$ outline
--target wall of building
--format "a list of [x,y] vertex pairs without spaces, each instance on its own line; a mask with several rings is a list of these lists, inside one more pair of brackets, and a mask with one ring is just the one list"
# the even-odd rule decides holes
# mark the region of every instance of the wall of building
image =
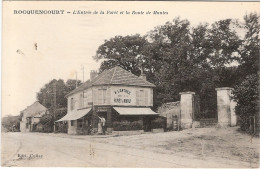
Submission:
[[20,131],[23,132],[29,132],[29,128],[30,127],[26,128],[26,122],[22,121],[20,121]]
[[37,123],[41,122],[40,121],[40,118],[34,117],[32,119],[32,124]]
[[77,134],[77,120],[73,120],[74,122],[72,123],[74,123],[72,127],[71,122],[72,121],[68,121],[68,134]]
[[111,90],[110,88],[111,94],[111,99],[110,103],[111,105],[126,106],[153,106],[153,90],[152,88],[144,87],[138,87],[120,86],[111,86]]
[[[95,107],[100,106],[136,106],[145,107],[143,106],[149,107],[153,106],[153,89],[148,87],[136,87],[126,86],[120,85],[122,86],[96,86],[88,89],[84,91],[84,95],[83,91],[76,93],[72,95],[67,98],[68,106],[68,113],[77,113],[77,110],[80,109],[88,107],[92,107],[92,102]],[[76,131],[77,125],[73,126],[72,127],[69,123],[68,128],[68,133],[71,134],[76,134]],[[111,119],[112,118],[108,118],[107,121],[109,125],[107,126],[111,128]],[[111,108],[107,112],[107,116],[110,117],[111,113]],[[92,100],[92,94],[93,96],[93,103]]]
[[[146,106],[148,107],[153,106],[153,90],[152,88],[144,87],[139,87],[119,86],[95,86],[97,87],[90,88],[84,91],[84,95],[83,96],[83,91],[76,93],[72,95],[67,98],[68,104],[68,113],[72,113],[79,109],[92,106],[92,90],[93,92],[93,103],[95,106],[100,105],[124,106]],[[74,104],[73,106],[71,105]]]

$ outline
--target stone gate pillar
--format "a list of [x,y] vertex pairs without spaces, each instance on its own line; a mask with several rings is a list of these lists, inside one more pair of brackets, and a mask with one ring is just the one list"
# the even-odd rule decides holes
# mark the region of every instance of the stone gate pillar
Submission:
[[235,126],[236,124],[236,116],[234,108],[236,104],[232,99],[232,92],[233,88],[225,87],[221,87],[223,88],[218,88],[214,89],[217,91],[217,101],[218,119],[218,124],[223,127],[230,126]]
[[182,92],[178,94],[182,95],[181,96],[180,101],[180,109],[181,115],[180,119],[181,123],[181,128],[191,128],[192,126],[194,114],[194,105],[193,103],[195,92]]

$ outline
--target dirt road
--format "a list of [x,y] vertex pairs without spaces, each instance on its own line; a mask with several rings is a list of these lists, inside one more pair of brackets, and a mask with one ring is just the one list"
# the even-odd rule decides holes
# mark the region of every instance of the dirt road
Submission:
[[[151,168],[156,167],[176,167],[180,168],[185,167],[257,167],[258,163],[251,163],[239,161],[226,160],[222,158],[207,159],[203,158],[199,159],[194,158],[186,152],[187,156],[186,157],[173,153],[169,153],[166,151],[154,151],[158,146],[158,150],[163,150],[157,139],[152,146],[148,144],[153,140],[145,141],[147,139],[156,137],[156,134],[147,134],[134,136],[112,137],[71,136],[64,134],[23,133],[2,133],[2,166],[14,166],[25,167],[30,166],[37,167],[147,167]],[[169,137],[172,133],[162,133],[157,135],[158,136],[163,135]],[[185,140],[184,137],[179,140]],[[145,146],[149,145],[150,149]],[[168,148],[169,152],[172,149]],[[139,147],[133,145],[137,145],[138,143]]]

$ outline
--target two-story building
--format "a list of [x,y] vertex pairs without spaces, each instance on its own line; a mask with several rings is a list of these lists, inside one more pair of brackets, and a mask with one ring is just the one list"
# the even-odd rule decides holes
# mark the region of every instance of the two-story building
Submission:
[[39,123],[40,119],[43,115],[48,113],[48,109],[41,104],[37,101],[35,102],[22,111],[21,112],[22,120],[21,118],[20,125],[20,131],[23,132],[29,132],[33,131],[33,125]]
[[68,103],[68,113],[62,118],[56,122],[68,121],[68,134],[87,134],[90,127],[97,131],[98,123],[98,116],[106,118],[106,129],[109,133],[113,131],[113,122],[125,120],[131,121],[142,120],[144,130],[149,130],[152,117],[159,115],[151,110],[153,104],[153,89],[155,85],[147,81],[144,75],[139,76],[139,77],[129,72],[118,66],[115,67],[105,71],[98,75],[97,71],[91,71],[90,79],[68,94],[66,96]]

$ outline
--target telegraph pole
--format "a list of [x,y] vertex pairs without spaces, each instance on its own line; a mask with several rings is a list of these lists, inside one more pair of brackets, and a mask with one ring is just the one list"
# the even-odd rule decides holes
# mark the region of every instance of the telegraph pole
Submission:
[[82,83],[84,83],[84,65],[81,65],[81,69],[83,72],[83,79]]
[[53,105],[53,115],[54,119],[53,117],[54,121],[54,134],[56,129],[55,126],[56,112],[56,82],[54,82],[53,85],[53,95],[54,93],[53,98],[54,96]]
[[[82,83],[84,83],[84,65],[81,65],[81,69],[83,72],[83,79]],[[83,92],[82,99],[82,101],[83,99],[82,104],[84,108],[84,98],[85,98],[84,94],[84,90],[83,88]]]
[[77,87],[77,71],[76,73],[76,89]]

